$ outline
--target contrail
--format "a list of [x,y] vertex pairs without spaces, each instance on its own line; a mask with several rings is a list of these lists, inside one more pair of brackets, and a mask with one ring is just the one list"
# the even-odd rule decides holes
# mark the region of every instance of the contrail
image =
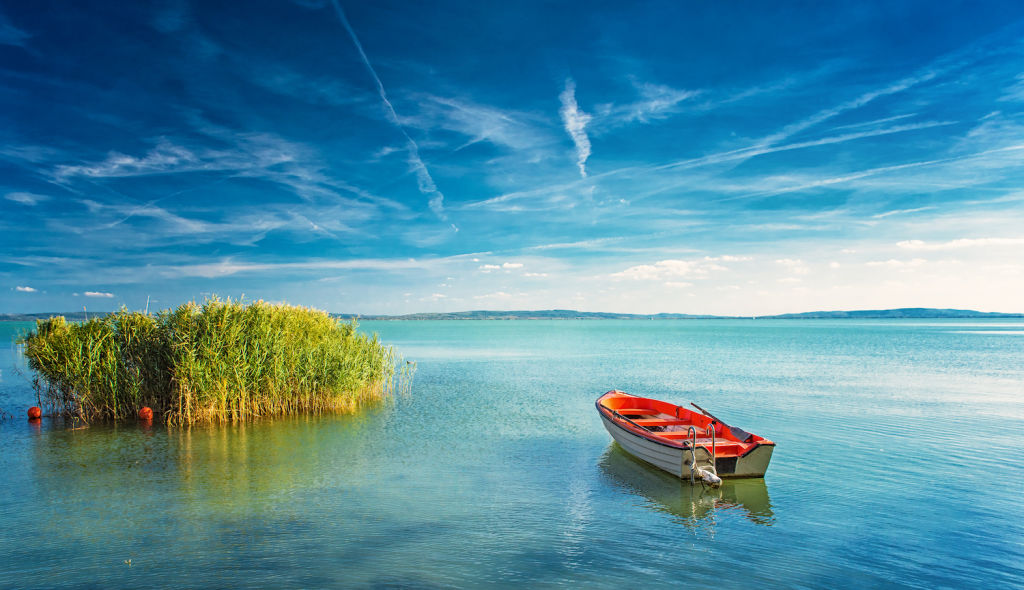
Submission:
[[582,179],[587,177],[585,165],[591,153],[591,145],[586,132],[586,127],[592,117],[580,110],[575,97],[575,82],[571,79],[567,79],[564,91],[560,95],[562,106],[560,113],[566,131],[573,141],[577,152],[577,163]]
[[332,0],[332,4],[339,19],[350,36],[363,62],[376,84],[378,92],[388,118],[398,129],[406,139],[409,158],[409,163],[417,178],[418,187],[421,193],[429,196],[429,207],[441,220],[448,221],[444,209],[444,196],[437,188],[427,168],[419,155],[418,146],[403,127],[380,79],[368,58],[357,36],[346,17],[338,1]]

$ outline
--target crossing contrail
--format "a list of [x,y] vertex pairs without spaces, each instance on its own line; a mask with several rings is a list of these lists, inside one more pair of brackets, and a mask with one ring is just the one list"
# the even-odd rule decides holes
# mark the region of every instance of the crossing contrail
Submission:
[[401,133],[405,139],[410,167],[415,174],[420,192],[429,197],[429,208],[441,219],[447,222],[447,216],[444,210],[444,196],[437,188],[425,164],[420,157],[418,146],[405,129],[400,120],[389,98],[380,78],[376,72],[366,54],[362,45],[339,4],[338,0],[332,0],[332,4],[339,19],[348,33],[357,49],[363,63],[375,82],[379,96],[385,108],[385,112],[389,120]]

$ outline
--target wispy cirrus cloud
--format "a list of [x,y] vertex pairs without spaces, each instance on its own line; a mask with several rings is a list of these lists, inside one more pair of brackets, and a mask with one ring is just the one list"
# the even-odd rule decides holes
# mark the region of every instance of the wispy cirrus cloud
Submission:
[[468,140],[454,149],[458,150],[475,143],[484,142],[512,150],[529,152],[528,157],[535,157],[534,151],[553,143],[553,139],[545,129],[547,123],[532,114],[481,104],[465,99],[426,94],[416,96],[420,114],[415,117],[405,117],[402,122],[428,131],[442,129],[466,136]]
[[272,233],[288,234],[299,242],[325,237],[334,239],[343,234],[360,233],[353,224],[366,218],[367,214],[344,206],[328,206],[277,204],[267,204],[257,210],[236,211],[223,219],[203,219],[199,215],[211,216],[210,210],[197,209],[186,215],[158,205],[154,202],[138,204],[121,202],[103,203],[85,198],[79,202],[88,210],[88,221],[74,222],[79,227],[90,229],[94,241],[102,242],[108,236],[117,241],[123,241],[127,235],[140,247],[160,246],[175,238],[193,243],[209,243],[219,241],[239,246],[254,246]]
[[1024,102],[1024,72],[1016,77],[1016,83],[1007,88],[1004,93],[999,99],[1001,101]]
[[301,146],[270,134],[256,133],[244,133],[235,135],[227,149],[219,149],[213,146],[189,147],[162,137],[157,140],[156,145],[140,157],[111,151],[104,160],[77,164],[62,164],[55,167],[53,177],[58,183],[65,183],[79,177],[100,179],[187,173],[224,171],[242,173],[263,170],[309,157]]
[[883,87],[863,93],[856,97],[832,107],[821,110],[801,120],[785,126],[779,131],[764,138],[751,148],[755,151],[759,148],[769,147],[794,135],[838,116],[849,111],[861,108],[880,98],[903,92],[913,87],[934,79],[949,68],[930,66],[918,72]]
[[944,126],[955,125],[955,121],[929,121],[920,123],[901,125],[842,134],[810,140],[778,145],[773,142],[762,142],[752,146],[727,151],[661,165],[654,169],[683,168],[692,168],[746,160],[757,156],[781,152],[838,144],[862,139],[921,130]]
[[355,91],[352,87],[336,77],[321,74],[308,75],[280,63],[255,64],[247,63],[239,63],[239,70],[250,72],[249,81],[266,90],[307,104],[349,108],[364,101],[363,95]]
[[193,140],[191,145],[165,137],[158,138],[152,148],[138,156],[111,151],[104,160],[54,166],[50,175],[54,182],[66,187],[80,180],[120,179],[138,177],[219,173],[223,178],[253,178],[278,185],[309,202],[322,201],[347,205],[349,218],[364,219],[380,208],[400,213],[406,212],[408,208],[394,200],[379,196],[327,173],[316,151],[308,146],[269,133],[237,132],[194,117],[189,124],[204,137],[205,144]]
[[575,82],[571,79],[567,79],[564,90],[560,95],[561,106],[560,113],[565,130],[574,143],[577,156],[577,165],[582,178],[587,178],[586,163],[591,153],[591,144],[585,129],[591,120],[591,116],[580,109],[575,98]]
[[887,211],[878,214],[872,215],[872,219],[881,219],[897,215],[903,215],[921,212],[922,211],[934,210],[938,207],[932,206],[928,206],[924,207],[920,207],[908,209],[900,209]]
[[115,296],[114,294],[109,292],[91,291],[85,291],[83,296],[94,298],[114,298]]
[[677,111],[680,104],[701,94],[700,90],[687,90],[674,88],[666,85],[647,82],[638,82],[634,80],[634,86],[639,96],[638,100],[630,103],[598,105],[595,109],[594,116],[600,119],[595,121],[595,125],[607,127],[612,127],[629,123],[649,123],[653,121],[663,119]]
[[190,235],[206,233],[212,230],[215,224],[188,218],[173,213],[152,203],[138,205],[126,204],[105,204],[87,199],[80,201],[95,219],[98,215],[108,211],[118,217],[104,225],[109,228],[123,224],[133,217],[155,219],[164,223],[164,230],[170,233],[177,233]]
[[237,261],[232,258],[226,258],[217,262],[166,266],[157,270],[169,277],[197,277],[212,278],[243,274],[271,272],[290,272],[336,270],[365,270],[398,271],[412,269],[430,268],[441,261],[437,260],[389,259],[367,258],[348,260],[308,260],[288,262],[249,262]]
[[[847,172],[836,175],[795,175],[787,177],[789,182],[780,182],[776,187],[760,190],[752,183],[739,183],[732,187],[723,187],[723,191],[745,193],[740,195],[719,198],[719,201],[738,199],[760,198],[833,186],[843,185],[854,187],[856,182],[870,177],[887,176],[927,168],[938,168],[947,167],[948,174],[937,177],[933,175],[910,187],[910,190],[919,190],[921,186],[934,186],[937,181],[942,180],[950,188],[958,188],[988,182],[991,178],[979,177],[974,173],[974,167],[987,169],[991,172],[998,167],[1021,167],[1020,160],[1014,157],[1015,153],[1024,150],[1024,144],[1019,144],[985,150],[973,153]],[[971,170],[966,178],[962,178],[964,170]],[[963,163],[973,164],[972,168],[964,168]]]
[[14,25],[4,13],[0,11],[0,45],[7,45],[19,47],[26,47],[28,41],[32,35]]
[[27,192],[12,192],[5,195],[5,199],[27,206],[34,206],[45,201],[49,201],[51,198],[50,196]]

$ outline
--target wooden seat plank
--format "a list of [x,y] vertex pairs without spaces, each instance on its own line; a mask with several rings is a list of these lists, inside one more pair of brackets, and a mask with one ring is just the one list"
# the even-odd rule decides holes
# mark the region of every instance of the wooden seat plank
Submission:
[[638,419],[634,420],[635,424],[646,426],[664,426],[685,425],[689,423],[687,421],[675,419],[668,419],[655,418],[651,419]]

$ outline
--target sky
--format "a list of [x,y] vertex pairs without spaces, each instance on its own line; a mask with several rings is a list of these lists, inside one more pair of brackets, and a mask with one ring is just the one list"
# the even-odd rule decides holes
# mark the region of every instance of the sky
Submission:
[[801,311],[933,307],[1024,313],[1024,2],[1003,2],[415,2],[334,0],[103,2],[1,1],[0,6],[0,313],[161,308],[215,296],[312,306],[339,313],[376,314],[473,310],[574,309],[584,311],[761,315]]

